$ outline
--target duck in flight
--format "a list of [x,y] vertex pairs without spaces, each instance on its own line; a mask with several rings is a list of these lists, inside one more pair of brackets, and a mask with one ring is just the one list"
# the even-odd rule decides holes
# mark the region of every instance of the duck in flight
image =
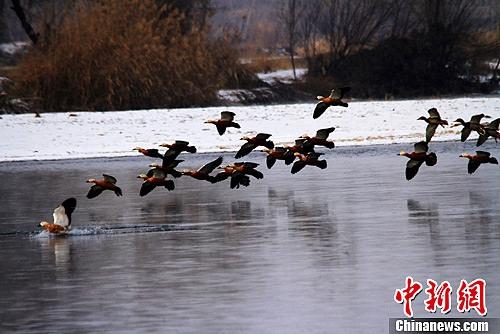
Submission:
[[487,118],[491,117],[484,114],[479,114],[472,116],[469,122],[465,122],[462,118],[458,118],[455,122],[455,123],[459,123],[452,126],[457,126],[462,125],[463,127],[461,131],[461,141],[464,142],[467,140],[472,131],[476,132],[480,135],[484,135],[485,133],[484,127],[480,122],[482,118]]
[[209,175],[219,166],[220,166],[223,161],[223,157],[221,156],[216,159],[204,165],[198,169],[196,170],[183,170],[182,173],[184,175],[190,176],[198,180],[204,180],[208,181],[212,183],[215,183],[215,177]]
[[185,160],[172,160],[171,161],[169,157],[163,159],[163,162],[161,166],[157,163],[152,163],[148,166],[150,167],[160,169],[164,171],[166,175],[170,174],[171,175],[175,178],[180,178],[183,174],[179,171],[174,168],[178,166],[178,164],[179,164]]
[[168,161],[172,161],[176,159],[182,151],[183,152],[196,153],[197,151],[196,147],[194,146],[189,146],[189,142],[185,141],[177,140],[172,144],[165,143],[158,146],[163,147],[167,147],[168,149],[163,156],[163,159]]
[[159,149],[147,149],[139,147],[136,147],[132,150],[137,150],[138,152],[143,154],[145,156],[163,159],[163,155],[160,154],[158,150]]
[[327,147],[326,148],[332,149],[336,146],[335,145],[333,141],[328,141],[327,139],[331,132],[332,133],[335,129],[335,127],[331,127],[329,128],[321,129],[317,131],[315,136],[313,137],[312,137],[305,135],[300,138],[303,138],[307,140],[302,144],[306,146],[311,145],[314,147],[315,145]]
[[228,111],[224,111],[222,112],[221,113],[221,118],[216,120],[208,120],[204,122],[207,123],[216,125],[217,130],[220,136],[221,135],[222,136],[225,132],[228,127],[240,128],[239,124],[233,121],[234,119],[235,113]]
[[263,152],[267,153],[266,163],[269,170],[273,167],[276,162],[276,160],[284,160],[286,165],[290,165],[295,159],[295,156],[293,152],[284,147],[274,147],[274,149],[264,149]]
[[421,165],[425,162],[427,166],[434,166],[437,162],[437,155],[433,152],[427,153],[429,148],[427,142],[423,141],[414,144],[414,152],[409,153],[409,152],[402,151],[397,155],[404,156],[410,159],[407,163],[406,168],[405,174],[408,181],[415,177]]
[[499,138],[500,140],[500,134],[498,131],[500,124],[500,118],[498,118],[493,121],[489,123],[483,125],[484,134],[480,134],[480,135],[477,141],[476,146],[479,146],[483,144],[489,137],[493,137],[497,143]]
[[67,198],[64,202],[54,209],[53,216],[53,224],[46,221],[42,221],[39,225],[45,230],[51,233],[58,234],[62,234],[66,233],[70,230],[71,226],[71,216],[76,207],[77,203],[76,198]]
[[249,186],[250,182],[250,178],[246,175],[235,170],[235,168],[229,165],[224,167],[217,167],[223,169],[213,178],[213,183],[217,183],[227,179],[227,178],[231,178],[230,183],[230,189],[237,189],[241,186],[245,186],[245,187]]
[[118,196],[122,196],[122,190],[116,185],[117,179],[111,175],[103,174],[103,179],[96,179],[92,178],[85,181],[88,183],[95,183],[91,187],[87,195],[87,198],[91,199],[96,197],[100,195],[104,190],[110,190],[114,192]]
[[447,121],[442,119],[439,113],[436,108],[432,108],[428,110],[429,115],[431,115],[427,118],[424,116],[419,117],[418,120],[423,120],[427,123],[428,123],[426,130],[426,142],[429,143],[434,135],[436,130],[438,126],[442,126],[444,129],[444,125],[448,125]]
[[491,156],[489,152],[481,151],[476,151],[476,155],[473,155],[466,153],[461,154],[459,157],[461,157],[469,159],[468,166],[468,174],[472,174],[478,169],[480,165],[485,163],[498,164],[498,162],[496,158],[492,157]]
[[158,186],[162,186],[166,188],[166,189],[170,191],[175,189],[175,183],[171,180],[166,180],[167,175],[163,169],[159,168],[152,168],[145,174],[141,174],[136,177],[140,178],[144,181],[141,186],[140,193],[141,197],[145,196]]
[[259,146],[263,146],[269,149],[274,149],[274,144],[271,140],[266,140],[272,135],[263,133],[258,133],[255,137],[251,137],[245,136],[240,139],[245,141],[246,139],[247,143],[243,144],[237,153],[236,152],[235,158],[238,159],[249,154],[252,151]]
[[320,117],[330,106],[337,106],[348,107],[348,103],[343,102],[342,99],[347,92],[350,91],[350,87],[344,87],[332,90],[329,96],[325,97],[321,96],[316,96],[319,101],[316,106],[313,114],[313,118],[316,119]]
[[304,168],[306,165],[315,166],[322,169],[326,169],[327,167],[327,161],[325,160],[319,160],[319,157],[324,154],[322,153],[310,152],[306,154],[296,153],[295,154],[295,155],[299,160],[294,163],[292,167],[291,172],[293,174],[295,174]]

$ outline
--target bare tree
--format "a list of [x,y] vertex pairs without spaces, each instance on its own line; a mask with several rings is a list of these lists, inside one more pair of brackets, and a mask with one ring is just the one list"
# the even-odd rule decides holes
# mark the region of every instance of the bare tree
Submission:
[[19,0],[12,0],[12,9],[16,14],[26,33],[33,43],[33,44],[37,44],[38,38],[39,38],[39,34],[35,32],[33,28],[27,19],[23,8],[21,5]]
[[285,4],[279,14],[279,18],[283,23],[285,27],[285,31],[288,50],[293,71],[294,80],[297,80],[296,74],[295,53],[298,36],[297,32],[298,28],[298,0],[286,0]]
[[321,11],[322,0],[302,0],[300,8],[301,10],[301,14],[299,20],[299,34],[304,51],[305,57],[308,64],[308,68],[311,68],[313,60],[316,56],[318,35],[319,32],[318,27],[318,21]]

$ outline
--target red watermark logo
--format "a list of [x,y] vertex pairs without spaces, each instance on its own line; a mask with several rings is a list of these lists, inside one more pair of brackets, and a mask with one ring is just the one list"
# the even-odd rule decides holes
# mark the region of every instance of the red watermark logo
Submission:
[[[461,280],[459,287],[456,292],[457,296],[457,310],[462,313],[474,310],[481,316],[487,315],[486,298],[486,283],[484,279],[476,279],[469,283],[465,280]],[[446,314],[451,311],[452,305],[452,286],[448,281],[444,281],[439,284],[434,280],[428,278],[427,283],[427,288],[424,290],[427,295],[427,299],[425,299],[424,304],[425,310],[431,313],[435,313],[439,309],[442,314]],[[403,305],[404,314],[408,317],[413,317],[412,303],[414,300],[423,289],[423,285],[419,282],[414,280],[411,276],[407,276],[405,282],[405,287],[400,289],[395,289],[394,301]]]

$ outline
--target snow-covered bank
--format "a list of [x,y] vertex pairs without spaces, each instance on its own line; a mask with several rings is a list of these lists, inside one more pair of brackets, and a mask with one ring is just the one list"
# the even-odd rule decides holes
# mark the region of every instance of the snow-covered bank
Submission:
[[[273,134],[272,138],[277,144],[291,142],[297,137],[306,133],[314,134],[317,129],[332,126],[337,128],[330,137],[339,145],[355,145],[384,144],[400,142],[413,142],[424,139],[426,123],[416,119],[422,115],[428,116],[427,109],[437,107],[443,118],[452,121],[459,117],[467,119],[474,114],[483,113],[500,118],[500,97],[484,98],[473,98],[441,99],[395,101],[351,102],[348,108],[330,108],[320,119],[312,120],[312,114],[315,103],[263,106],[194,108],[128,111],[122,112],[78,112],[75,118],[66,113],[42,114],[42,118],[35,118],[33,114],[13,115],[2,115],[0,122],[0,161],[51,159],[137,155],[132,150],[135,146],[155,147],[159,144],[177,139],[187,139],[201,151],[223,151],[236,150],[243,142],[238,139],[243,135],[265,132]],[[203,123],[207,119],[220,117],[220,112],[228,109],[236,113],[236,121],[241,124],[241,129],[229,129],[224,136],[219,136],[213,125]],[[453,140],[459,138],[459,127],[436,130],[435,140]]]

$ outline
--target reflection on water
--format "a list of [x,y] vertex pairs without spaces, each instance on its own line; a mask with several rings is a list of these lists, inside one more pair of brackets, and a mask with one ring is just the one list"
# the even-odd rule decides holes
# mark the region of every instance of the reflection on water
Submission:
[[[137,195],[140,186],[135,177],[146,165],[143,159],[90,160],[71,162],[27,163],[13,174],[8,165],[0,165],[0,173],[8,174],[8,182],[0,183],[0,246],[2,250],[0,284],[0,332],[33,333],[47,332],[176,333],[388,333],[388,318],[402,316],[402,307],[393,301],[394,289],[402,287],[406,274],[424,283],[426,279],[448,280],[456,287],[460,279],[484,278],[488,284],[488,307],[491,317],[500,317],[500,277],[497,269],[500,264],[500,208],[498,204],[500,189],[499,169],[485,167],[470,177],[462,161],[455,156],[470,143],[432,144],[439,156],[439,162],[435,169],[423,169],[411,183],[404,179],[405,162],[394,155],[402,148],[398,146],[376,147],[366,151],[342,148],[328,153],[329,169],[306,169],[298,175],[290,175],[289,166],[278,164],[260,180],[253,180],[250,187],[230,191],[228,183],[212,184],[185,178],[176,181],[176,191],[157,189],[143,199]],[[49,218],[55,205],[68,196],[76,196],[79,202],[73,218],[73,231],[66,237],[52,237],[34,230],[38,221]],[[83,182],[88,177],[102,173],[103,168],[114,171],[124,192],[122,199],[107,193],[94,200],[85,199],[88,185]],[[215,156],[202,154],[188,157],[194,167]],[[416,317],[426,316],[420,295],[413,304]],[[464,316],[452,310],[451,316]],[[22,182],[29,176],[32,184]]]

